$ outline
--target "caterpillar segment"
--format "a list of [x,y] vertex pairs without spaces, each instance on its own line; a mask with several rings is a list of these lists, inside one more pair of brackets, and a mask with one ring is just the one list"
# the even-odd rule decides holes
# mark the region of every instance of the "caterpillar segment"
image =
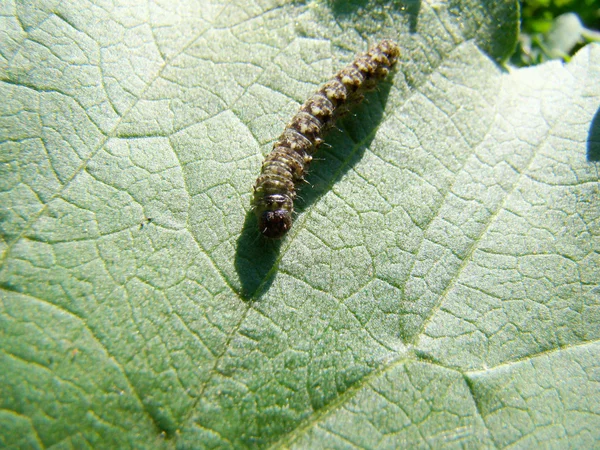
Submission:
[[393,40],[383,40],[374,46],[367,52],[357,56],[353,62],[338,72],[305,102],[296,114],[289,122],[263,163],[260,175],[255,183],[253,206],[258,219],[259,231],[267,238],[278,239],[284,236],[293,225],[293,207],[297,186],[305,177],[313,155],[323,142],[323,136],[349,109],[362,101],[364,93],[375,88],[380,80],[385,79],[401,53],[398,46]]

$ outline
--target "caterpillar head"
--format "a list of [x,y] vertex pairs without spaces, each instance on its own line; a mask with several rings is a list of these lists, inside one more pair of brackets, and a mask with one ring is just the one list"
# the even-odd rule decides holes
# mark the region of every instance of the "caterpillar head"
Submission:
[[283,209],[271,210],[264,211],[258,218],[260,232],[266,237],[273,239],[278,239],[283,237],[292,226],[292,215],[290,211]]

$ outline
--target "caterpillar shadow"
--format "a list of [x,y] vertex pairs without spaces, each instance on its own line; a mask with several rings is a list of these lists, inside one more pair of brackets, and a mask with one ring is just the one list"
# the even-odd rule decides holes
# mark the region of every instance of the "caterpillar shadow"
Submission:
[[[367,94],[364,102],[352,110],[350,114],[338,122],[339,129],[333,129],[326,137],[326,144],[317,152],[307,177],[308,185],[299,187],[299,197],[295,203],[295,220],[300,216],[361,160],[365,151],[370,145],[382,120],[386,103],[392,84],[385,81],[380,83],[378,90]],[[289,234],[281,240],[271,240],[264,237],[258,231],[257,220],[253,211],[249,211],[246,215],[241,234],[237,241],[234,265],[240,280],[242,289],[241,294],[243,298],[249,301],[257,300],[268,291],[276,275],[279,262],[281,245],[297,234],[297,222],[292,228]]]

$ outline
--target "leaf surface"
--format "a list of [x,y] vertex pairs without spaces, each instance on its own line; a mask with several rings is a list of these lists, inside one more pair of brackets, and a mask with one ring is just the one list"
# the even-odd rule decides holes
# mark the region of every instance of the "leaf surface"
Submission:
[[[506,70],[497,65],[510,55],[516,40],[518,12],[514,2],[395,3],[391,2],[136,2],[101,5],[77,0],[60,2],[7,2],[2,6],[0,168],[0,442],[4,447],[183,448],[331,448],[592,446],[599,438],[598,338],[600,328],[598,167],[595,162],[600,93],[600,46],[587,46],[568,64],[551,63],[531,69]],[[263,157],[301,102],[333,73],[376,40],[394,38],[403,50],[396,72],[328,136],[298,201],[294,227],[282,242],[260,239],[249,203]]]

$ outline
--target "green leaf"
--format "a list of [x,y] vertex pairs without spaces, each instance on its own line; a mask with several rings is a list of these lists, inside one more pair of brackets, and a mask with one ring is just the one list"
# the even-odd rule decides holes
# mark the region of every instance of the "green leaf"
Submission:
[[[379,1],[286,2],[130,2],[98,4],[76,0],[2,3],[0,139],[0,446],[11,448],[264,448],[592,446],[600,439],[599,338],[600,330],[600,211],[597,164],[600,46],[588,45],[566,65],[550,63],[531,69],[506,71],[498,65],[512,53],[519,24],[515,2],[400,3]],[[384,37],[396,39],[403,51],[396,72],[330,135],[301,192],[294,227],[284,240],[274,243],[260,239],[250,206],[253,184],[264,156],[300,103],[357,52]]]
[[575,47],[579,43],[583,41],[583,36],[585,29],[578,15],[574,13],[567,13],[559,16],[553,21],[553,25],[547,34],[542,37],[542,44],[547,51],[550,58],[559,58],[567,56]]

